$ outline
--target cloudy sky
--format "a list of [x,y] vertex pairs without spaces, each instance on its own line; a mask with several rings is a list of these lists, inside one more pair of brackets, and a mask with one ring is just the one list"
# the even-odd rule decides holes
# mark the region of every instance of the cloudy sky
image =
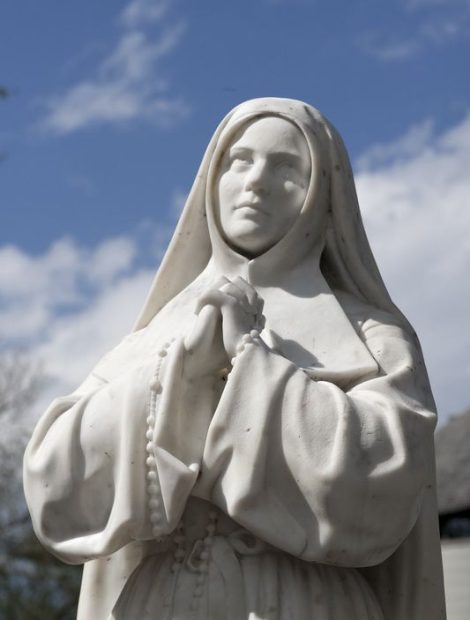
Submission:
[[2,201],[0,235],[0,346],[4,349],[20,347],[42,362],[50,379],[50,391],[75,388],[97,359],[129,330],[141,305],[212,131],[227,111],[242,100],[259,96],[283,96],[306,100],[321,109],[331,119],[345,139],[353,161],[366,227],[378,262],[393,298],[406,314],[420,335],[442,419],[470,405],[470,300],[468,271],[470,266],[470,115],[468,67],[470,56],[470,2],[466,0],[240,0],[231,3],[218,0],[143,0],[69,3],[46,0],[6,0],[0,7],[0,85],[8,88],[9,96],[0,91],[0,177]]

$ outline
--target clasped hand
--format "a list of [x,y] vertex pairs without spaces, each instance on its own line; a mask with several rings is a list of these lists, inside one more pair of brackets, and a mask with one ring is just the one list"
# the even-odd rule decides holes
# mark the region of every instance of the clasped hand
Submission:
[[236,348],[243,335],[254,329],[262,330],[263,324],[263,318],[262,311],[264,303],[252,286],[239,276],[232,281],[223,276],[215,286],[204,293],[197,301],[196,309],[197,319],[191,331],[184,340],[184,345],[188,355],[185,367],[190,370],[191,376],[200,376],[213,373],[229,365],[229,360],[236,355]]

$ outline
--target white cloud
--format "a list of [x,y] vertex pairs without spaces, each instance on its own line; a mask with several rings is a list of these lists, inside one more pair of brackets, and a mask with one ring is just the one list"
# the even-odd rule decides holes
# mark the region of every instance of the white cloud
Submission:
[[411,130],[396,142],[371,148],[360,160],[362,168],[357,176],[357,187],[368,235],[385,280],[393,298],[414,325],[422,342],[438,404],[443,414],[461,410],[470,403],[470,330],[467,325],[470,314],[470,292],[468,272],[470,265],[470,116],[440,135],[433,135],[431,122],[427,121]]
[[132,0],[123,10],[120,17],[121,22],[125,27],[130,28],[138,26],[149,22],[160,21],[165,15],[169,8],[169,2],[163,0],[159,1],[153,0]]
[[153,34],[151,39],[141,26],[147,22],[161,20],[169,4],[150,0],[135,0],[126,7],[121,16],[122,30],[121,35],[114,48],[101,61],[94,77],[72,86],[63,93],[50,99],[46,104],[47,112],[41,124],[41,128],[61,134],[69,133],[91,125],[123,123],[138,119],[153,122],[161,126],[167,126],[184,118],[190,109],[183,99],[168,94],[168,85],[159,72],[161,61],[179,45],[185,32],[185,25],[181,22],[162,28],[158,34]]
[[365,169],[395,163],[399,160],[409,160],[412,156],[422,155],[424,150],[429,146],[433,137],[434,124],[432,119],[426,119],[416,125],[412,126],[402,137],[388,144],[379,144],[369,147],[355,162],[356,168]]
[[409,39],[393,40],[391,41],[384,38],[380,33],[376,32],[363,35],[359,38],[358,43],[364,52],[382,61],[398,61],[405,60],[416,54],[421,48],[421,41],[416,37]]
[[48,331],[59,314],[78,314],[88,307],[91,298],[97,298],[102,292],[112,286],[132,270],[137,252],[135,243],[131,238],[120,237],[105,241],[93,250],[78,247],[72,240],[67,238],[57,241],[42,256],[31,256],[13,246],[0,247],[0,342],[29,341],[40,341]]
[[74,388],[82,381],[104,353],[117,344],[123,336],[131,330],[148,292],[154,273],[153,269],[141,268],[126,276],[118,278],[110,285],[103,288],[82,310],[69,315],[54,317],[45,340],[39,343],[34,352],[39,359],[46,361],[47,375],[63,385]]
[[357,44],[364,52],[384,62],[404,61],[423,52],[431,46],[442,46],[459,38],[466,36],[470,33],[470,0],[403,0],[402,5],[402,16],[403,22],[401,28],[396,29],[397,34],[389,29],[378,29],[372,32],[364,33],[358,37]]
[[155,269],[143,266],[140,245],[144,236],[146,242],[152,244],[152,255],[161,255],[167,242],[167,232],[165,228],[149,231],[147,226],[146,235],[138,234],[134,237],[120,237],[106,240],[93,249],[81,247],[69,238],[55,242],[43,255],[33,256],[13,246],[0,248],[0,341],[3,350],[13,350],[18,347],[26,351],[34,364],[41,363],[49,385],[34,408],[36,414],[47,405],[47,401],[61,393],[66,393],[77,386],[106,351],[117,344],[122,337],[130,331],[148,291]]

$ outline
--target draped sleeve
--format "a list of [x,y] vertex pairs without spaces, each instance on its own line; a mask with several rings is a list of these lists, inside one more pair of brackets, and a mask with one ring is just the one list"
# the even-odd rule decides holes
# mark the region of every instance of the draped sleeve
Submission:
[[[43,544],[60,559],[72,563],[82,563],[91,559],[106,556],[134,541],[154,539],[171,532],[177,524],[197,477],[205,434],[213,408],[211,386],[202,380],[197,386],[181,380],[183,369],[183,343],[175,342],[160,366],[159,380],[162,387],[152,402],[152,392],[155,388],[155,372],[158,358],[141,364],[109,381],[92,374],[74,394],[55,400],[38,423],[24,456],[24,488],[35,531]],[[182,428],[193,438],[191,442],[178,439]],[[152,520],[152,508],[160,506],[159,518]],[[156,474],[149,481],[149,462]],[[154,424],[149,424],[149,415],[156,418]],[[172,417],[172,424],[168,425],[168,416]],[[155,411],[150,410],[153,401],[155,405]],[[149,497],[149,487],[152,483],[152,493]]]
[[216,504],[252,533],[275,547],[306,560],[342,566],[361,567],[378,564],[391,555],[410,532],[418,516],[423,492],[429,478],[432,461],[435,416],[421,354],[409,335],[399,326],[372,319],[363,323],[362,334],[365,344],[379,365],[379,373],[344,390],[331,382],[312,380],[309,373],[273,351],[260,340],[248,345],[237,358],[211,423],[205,445],[202,474],[193,493]]

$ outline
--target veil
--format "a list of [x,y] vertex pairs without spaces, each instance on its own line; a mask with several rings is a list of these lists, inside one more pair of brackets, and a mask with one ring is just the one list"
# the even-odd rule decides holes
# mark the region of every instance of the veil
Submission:
[[324,144],[327,155],[330,179],[328,215],[325,234],[325,243],[321,259],[321,270],[331,288],[349,293],[368,304],[393,315],[395,319],[415,341],[414,332],[407,320],[392,301],[384,284],[368,242],[361,216],[351,167],[346,149],[340,136],[330,122],[316,109],[300,101],[280,98],[261,98],[245,102],[235,108],[225,117],[217,128],[207,148],[175,231],[155,277],[142,310],[134,326],[134,331],[144,328],[161,309],[203,271],[211,257],[211,244],[206,214],[209,170],[221,136],[242,120],[248,121],[262,115],[279,115],[293,122],[313,134]]

